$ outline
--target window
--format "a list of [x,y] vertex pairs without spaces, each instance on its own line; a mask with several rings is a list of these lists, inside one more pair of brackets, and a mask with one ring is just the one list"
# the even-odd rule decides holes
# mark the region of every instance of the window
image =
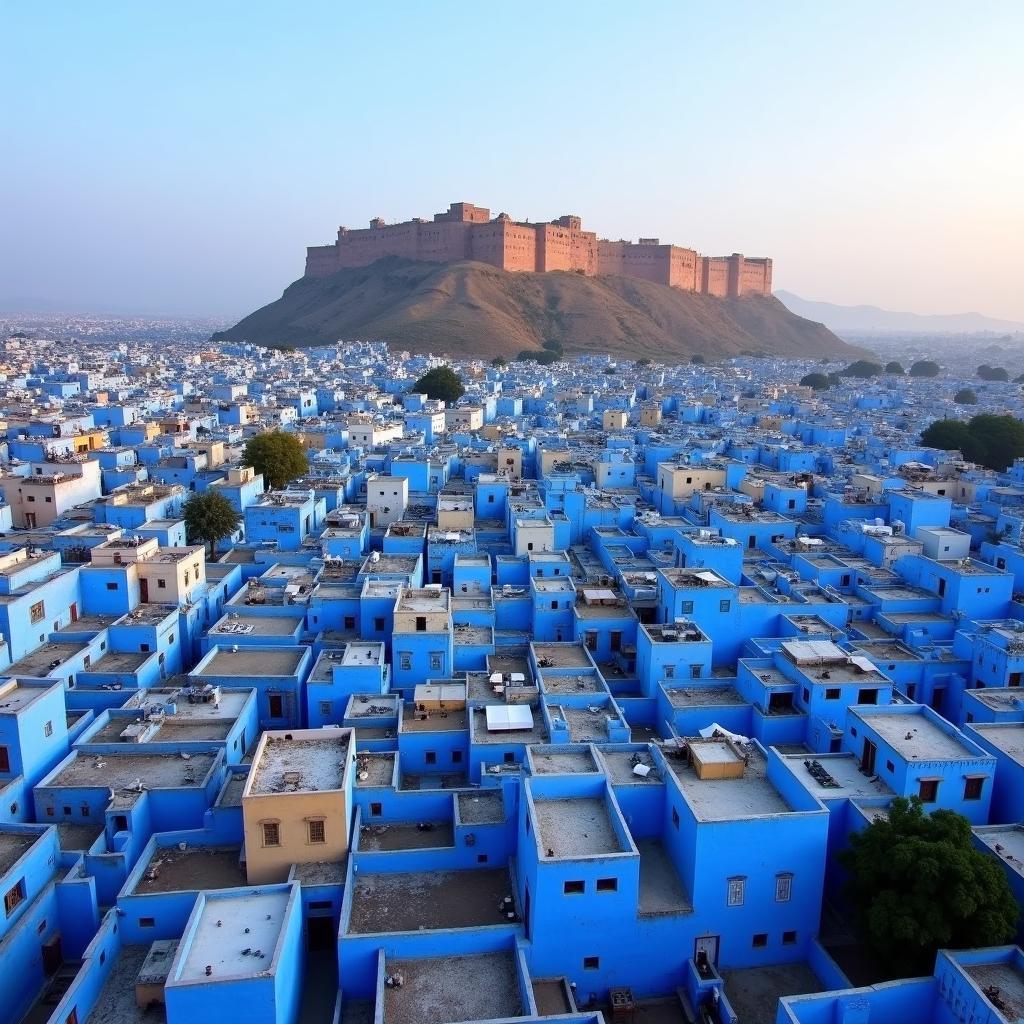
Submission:
[[411,670],[411,665],[412,657],[410,652],[400,652],[399,656],[400,670],[407,671]]
[[382,804],[379,802],[372,802],[370,805],[370,810],[371,816],[382,816]]
[[435,751],[425,751],[425,763],[429,765],[435,765],[437,762],[437,755]]
[[675,665],[671,664],[664,665],[664,674],[665,678],[674,678]]
[[680,817],[677,809],[673,807],[672,812],[672,822],[674,827],[678,830],[680,823]]
[[151,917],[140,917],[138,922],[140,928],[150,928],[155,927],[155,918]]
[[752,946],[755,948],[762,948],[767,946],[768,942],[768,937],[766,933],[758,933],[753,935],[752,940]]
[[742,906],[744,902],[745,894],[745,877],[735,877],[728,880],[727,897],[727,905],[731,907]]
[[453,764],[461,764],[463,759],[461,750],[453,750],[451,758]]
[[5,773],[10,773],[10,758],[8,746],[0,745],[0,772]]
[[22,879],[6,893],[4,899],[6,916],[9,917],[25,899],[25,889],[24,880]]
[[326,841],[325,828],[325,820],[315,819],[307,821],[307,836],[309,844],[324,844]]
[[30,608],[30,619],[31,623],[36,623],[42,620],[45,616],[45,603],[41,601],[33,604]]
[[558,603],[557,599],[555,599],[551,601],[551,609],[553,610],[557,610],[558,608]]
[[803,700],[805,704],[810,704],[810,695],[809,688],[803,686],[802,690],[802,694]]
[[894,763],[890,760],[886,760],[886,768],[888,772],[893,773],[894,771]]
[[860,689],[858,696],[858,703],[862,704],[873,705],[878,703],[878,689]]
[[788,873],[784,873],[776,875],[775,902],[787,902],[791,900],[792,884],[792,875]]
[[443,670],[444,656],[443,652],[430,652],[430,666],[431,670],[439,671]]
[[570,880],[563,883],[563,893],[567,895],[572,894],[583,894],[585,891],[585,884],[583,880]]
[[108,582],[106,585],[106,589],[109,591],[117,591],[119,588],[119,584],[116,582]]
[[617,892],[618,888],[617,878],[603,878],[597,880],[596,887],[597,892]]
[[600,966],[600,958],[596,956],[588,956],[583,958],[583,966],[585,970],[598,970]]
[[725,613],[729,612],[731,607],[731,601],[727,599],[720,601],[720,612]]
[[477,862],[482,864],[488,862],[488,854],[482,853],[477,855]]
[[321,700],[319,703],[319,708],[321,716],[328,716],[332,714],[333,704],[331,700]]
[[150,645],[147,643],[140,643],[140,652],[146,653],[150,651]]
[[[158,578],[157,583],[157,589],[166,589],[167,584],[165,579],[162,578]],[[186,585],[188,580],[186,576]]]
[[589,630],[585,632],[585,640],[586,648],[591,651],[597,651],[598,639],[597,631],[593,630]]
[[262,830],[263,847],[276,847],[280,846],[280,827],[278,822],[265,822],[261,825]]
[[682,615],[692,614],[694,609],[694,601],[683,601],[681,604],[680,611]]
[[375,617],[374,620],[374,630],[378,632],[383,632],[385,629],[385,617]]
[[47,721],[44,725],[44,737],[51,737],[53,734],[53,726],[52,721]]
[[981,799],[985,778],[980,776],[972,776],[965,779],[964,796],[964,800],[977,800]]
[[833,700],[840,700],[841,692],[840,688],[826,688],[825,693],[825,699],[830,701]]
[[268,703],[269,717],[274,718],[283,718],[283,698],[279,695],[270,695],[268,698]]
[[797,943],[797,932],[794,930],[790,930],[782,932],[782,943],[785,945],[792,945]]
[[919,785],[919,797],[923,803],[931,803],[936,802],[939,783],[939,780],[933,779],[921,779]]
[[344,628],[347,630],[351,630],[355,629],[355,616],[344,616]]
[[503,760],[505,764],[515,764],[515,754],[511,751],[506,751],[503,756]]
[[426,616],[417,616],[415,620],[415,627],[416,631],[427,631],[427,620]]

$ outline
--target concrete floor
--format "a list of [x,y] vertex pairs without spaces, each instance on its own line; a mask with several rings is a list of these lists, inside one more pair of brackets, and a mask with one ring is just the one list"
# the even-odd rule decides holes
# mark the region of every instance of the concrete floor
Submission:
[[739,1024],[775,1024],[778,1000],[783,996],[818,992],[823,990],[823,986],[810,968],[804,963],[794,963],[755,968],[722,971],[726,995],[739,1019]]

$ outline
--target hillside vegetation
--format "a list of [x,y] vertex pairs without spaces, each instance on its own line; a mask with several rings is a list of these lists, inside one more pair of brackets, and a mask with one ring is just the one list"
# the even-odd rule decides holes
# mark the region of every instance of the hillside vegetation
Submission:
[[459,357],[512,358],[523,350],[540,349],[545,341],[560,343],[567,356],[591,352],[631,358],[647,357],[662,361],[684,361],[696,353],[715,357],[757,353],[785,356],[846,358],[861,354],[819,324],[795,316],[774,298],[715,299],[625,277],[586,277],[573,273],[510,273],[479,263],[437,264],[387,258],[364,268],[344,270],[324,279],[299,279],[279,298],[213,338],[262,344],[306,346],[358,339],[383,339],[394,347],[419,352],[445,352]]

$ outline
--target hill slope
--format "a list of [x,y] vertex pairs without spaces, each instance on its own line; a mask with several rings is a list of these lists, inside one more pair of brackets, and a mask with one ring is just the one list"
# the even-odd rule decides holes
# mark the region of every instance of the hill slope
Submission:
[[336,342],[340,339],[382,339],[399,348],[489,359],[501,355],[511,359],[523,349],[539,349],[545,340],[558,340],[568,355],[591,352],[617,356],[683,360],[696,353],[721,357],[756,351],[778,355],[846,358],[859,354],[821,325],[796,317],[774,298],[716,299],[624,277],[586,277],[572,273],[510,273],[479,263],[433,264],[387,257],[368,267],[341,271],[324,279],[300,279],[287,288],[280,299],[251,314],[213,339],[303,346]]

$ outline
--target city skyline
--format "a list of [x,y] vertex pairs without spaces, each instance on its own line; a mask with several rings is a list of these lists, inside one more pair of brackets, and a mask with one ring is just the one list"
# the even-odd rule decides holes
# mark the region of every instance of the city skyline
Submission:
[[1019,115],[1009,102],[1024,78],[1013,48],[1024,18],[1016,6],[989,2],[968,13],[949,4],[889,9],[877,4],[851,11],[792,4],[775,11],[742,4],[724,12],[649,3],[625,13],[599,5],[581,22],[578,8],[498,7],[482,13],[452,2],[397,15],[308,4],[299,23],[270,5],[177,6],[173,12],[112,5],[101,10],[4,11],[0,23],[13,46],[3,72],[9,147],[0,175],[5,201],[0,228],[10,242],[0,260],[0,304],[31,303],[42,309],[236,316],[274,299],[286,283],[301,276],[304,247],[331,241],[331,225],[363,226],[374,216],[401,221],[457,197],[539,222],[573,211],[603,238],[657,236],[701,250],[773,256],[775,286],[815,300],[935,313],[979,312],[1024,321],[1012,247],[1024,224],[1017,184],[1022,149]]

